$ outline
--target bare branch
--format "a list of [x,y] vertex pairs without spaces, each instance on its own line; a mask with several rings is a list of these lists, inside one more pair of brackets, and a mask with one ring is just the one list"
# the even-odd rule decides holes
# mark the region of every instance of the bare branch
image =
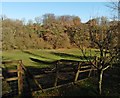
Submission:
[[98,47],[101,47],[100,43],[95,39],[93,35],[91,29],[90,32],[89,31],[91,41],[95,43]]
[[[103,65],[106,66],[110,66],[110,62],[112,62],[112,61],[115,57],[116,56],[112,56],[109,61],[108,61]],[[105,66],[105,68],[106,68],[106,67]],[[103,69],[104,69],[104,68],[103,67]]]
[[106,67],[102,69],[104,71],[110,67],[110,65],[106,66]]
[[118,2],[110,2],[111,5],[106,5],[106,7],[108,7],[114,11],[115,10],[119,10]]
[[[92,62],[95,60],[91,61],[90,58],[89,60],[85,54],[84,50],[80,47],[79,47],[82,53],[84,58],[89,62],[97,69],[99,68]],[[96,63],[96,58],[95,61]]]

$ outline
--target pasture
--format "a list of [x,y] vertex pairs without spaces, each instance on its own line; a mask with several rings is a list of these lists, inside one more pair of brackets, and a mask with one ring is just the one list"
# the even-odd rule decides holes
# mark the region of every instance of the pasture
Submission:
[[[82,61],[87,61],[83,56],[80,50],[78,49],[67,49],[51,50],[36,50],[30,49],[32,50],[15,50],[3,51],[2,54],[2,60],[5,61],[18,60],[22,60],[23,63],[25,67],[29,69],[30,73],[34,74],[32,75],[38,74],[42,71],[42,68],[55,67],[53,63],[51,63],[51,62],[63,60],[68,60],[68,61],[72,60],[72,62],[75,61],[75,62]],[[67,83],[68,81],[70,82],[72,78],[72,81],[74,81],[76,71],[74,74],[75,69],[72,74],[72,72],[67,72],[67,69],[65,69],[66,71],[63,77],[62,75],[64,72],[61,73],[61,75],[59,75],[59,78],[61,78],[66,81],[63,82]],[[43,84],[44,87],[45,79],[47,81],[45,82],[49,84],[50,84],[50,85],[48,85],[48,87],[50,86],[51,87],[51,82],[53,86],[53,81],[55,80],[55,86],[57,82],[57,81],[54,79],[56,75],[55,74],[53,71],[52,75],[53,73],[52,77],[47,77],[49,78],[44,79],[43,77],[43,80],[44,82],[40,82]],[[14,65],[10,64],[7,64],[10,66],[6,66],[6,64],[2,65],[4,69],[5,66],[5,70],[7,67],[7,71],[9,67],[10,68],[9,70],[16,67],[13,67],[16,65],[12,64]],[[95,50],[91,50],[90,52],[92,57],[93,56],[95,55]],[[89,56],[90,56],[89,54],[89,50],[87,50],[86,55]],[[63,81],[59,81],[58,84],[61,84],[62,82]],[[77,69],[77,66],[75,63],[76,67]],[[38,68],[39,70],[39,71],[37,70]],[[45,85],[46,87],[47,85],[45,84]],[[41,67],[41,71],[40,70]],[[8,76],[7,74],[6,76]],[[68,74],[68,78],[67,76]],[[42,77],[41,80],[42,81]],[[67,78],[67,82],[66,80]],[[77,81],[76,79],[75,81]]]
[[[66,49],[50,50],[45,49],[43,50],[39,49],[39,50],[30,49],[28,50],[15,50],[3,51],[2,54],[2,60],[22,60],[25,66],[28,67],[34,67],[39,68],[48,67],[51,65],[49,64],[41,63],[39,62],[39,63],[32,60],[31,59],[31,58],[35,58],[40,60],[40,61],[51,62],[57,60],[63,59],[70,60],[78,60],[78,61],[82,60],[86,60],[82,58],[82,59],[80,58],[83,56],[80,50],[78,49]],[[91,55],[94,56],[95,54],[98,56],[95,51],[95,49],[92,49],[91,51]],[[86,55],[90,56],[90,50],[88,50],[90,49],[86,50]]]
[[[28,50],[15,50],[3,51],[0,55],[2,56],[2,60],[22,60],[25,67],[28,68],[32,68],[32,70],[34,69],[33,73],[32,71],[33,75],[35,71],[37,69],[49,67],[53,66],[48,62],[51,62],[62,59],[69,60],[82,61],[86,61],[86,60],[83,56],[81,51],[78,49],[65,49],[51,50],[43,49],[45,50],[38,49],[40,50],[30,49]],[[64,95],[63,96],[67,94],[68,95],[84,95],[97,95],[96,90],[96,86],[97,80],[94,78],[90,78],[90,82],[89,80],[86,80],[82,82],[78,83],[78,85],[70,86],[57,89],[59,91],[56,91],[56,89],[51,90],[51,92],[49,91],[42,95],[43,96],[60,96]],[[117,86],[118,84],[118,80],[117,82],[116,77],[113,77],[114,72],[117,73],[116,69],[115,68],[113,69],[109,69],[112,70],[112,71],[113,72],[108,74],[112,77],[105,76],[106,82],[103,82],[103,85],[107,88],[104,88],[104,94],[107,95],[115,95],[113,94],[119,95],[119,91],[116,92],[116,84]],[[99,51],[94,49],[87,49],[86,51],[86,55],[89,56],[99,56]],[[48,82],[55,79],[49,78],[51,79],[47,78],[47,82]],[[116,80],[115,83],[111,83],[110,80],[112,80],[112,79]],[[41,95],[41,92],[38,92],[34,94],[36,95],[39,94]],[[12,67],[13,66],[9,66],[11,70]],[[61,83],[62,83],[62,81],[58,82]],[[112,87],[114,90],[111,90]],[[38,60],[40,61],[36,61],[36,59]],[[44,80],[43,83],[46,81],[43,79]],[[112,85],[109,87],[107,86]],[[107,74],[109,72],[108,70]],[[108,83],[109,80],[110,83]],[[115,86],[114,89],[113,86],[114,86]],[[69,90],[69,91],[67,90],[68,88]],[[3,65],[2,67],[4,67]],[[49,79],[50,81],[48,81]],[[80,88],[79,86],[80,84]],[[42,81],[41,82],[42,84]],[[64,92],[61,92],[62,91]]]

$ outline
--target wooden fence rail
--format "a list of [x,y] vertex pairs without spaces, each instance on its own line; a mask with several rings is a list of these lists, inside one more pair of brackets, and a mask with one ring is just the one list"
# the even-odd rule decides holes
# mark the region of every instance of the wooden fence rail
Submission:
[[21,65],[22,61],[23,60],[13,60],[11,61],[2,61],[2,65],[3,63],[6,69],[6,65],[10,66],[8,65],[11,64],[16,64],[17,65],[17,69],[13,69],[7,70],[7,72],[8,74],[13,73],[17,73],[17,76],[15,77],[5,78],[5,76],[3,76],[3,79],[6,81],[10,81],[8,82],[17,80],[18,82],[18,94],[20,95],[22,93],[23,87],[23,77],[24,71]]
[[[27,77],[24,78],[29,78],[33,80],[34,80],[34,81],[41,91],[44,92],[41,85],[38,81],[37,79],[41,79],[39,78],[44,77],[47,75],[51,73],[55,73],[55,78],[53,86],[55,87],[58,86],[58,77],[60,73],[61,70],[67,66],[67,67],[70,66],[70,67],[74,65],[75,66],[77,67],[75,74],[75,76],[73,82],[76,82],[78,79],[80,73],[89,72],[88,77],[91,75],[91,71],[96,70],[88,61],[86,65],[86,63],[81,61],[80,63],[80,61],[68,60],[60,60],[56,61],[56,64],[54,61],[55,66],[54,70],[50,69],[52,70],[48,72],[43,73],[45,74],[34,75],[27,69],[25,67],[22,61],[23,60],[15,60],[13,61],[3,61],[2,64],[4,64],[6,67],[6,63],[8,65],[12,63],[16,63],[17,65],[17,69],[7,70],[8,73],[17,73],[17,77],[3,78],[4,79],[7,81],[13,81],[17,80],[18,82],[18,93],[19,95],[22,94],[24,83],[23,84],[24,79],[23,75]],[[28,83],[30,82],[28,81],[27,81]]]
[[32,78],[35,82],[38,87],[43,91],[42,87],[41,86],[37,80],[31,73],[31,72],[28,71],[30,70],[27,70],[22,62],[22,60],[15,60],[11,61],[4,61],[3,60],[2,65],[3,63],[6,68],[6,65],[13,64],[17,64],[17,69],[7,70],[7,73],[17,73],[17,77],[14,77],[6,78],[3,76],[2,75],[3,78],[1,78],[5,80],[6,81],[10,81],[8,82],[12,81],[10,82],[17,80],[18,82],[18,94],[21,95],[23,90],[23,84],[24,86],[23,81],[23,75],[26,75],[25,79],[26,78]]

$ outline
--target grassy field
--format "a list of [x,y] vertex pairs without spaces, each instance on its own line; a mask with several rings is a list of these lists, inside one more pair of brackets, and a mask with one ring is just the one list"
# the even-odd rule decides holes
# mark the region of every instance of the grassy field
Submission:
[[[84,59],[79,58],[83,56],[80,50],[78,49],[65,49],[51,50],[47,50],[43,49],[45,50],[38,49],[40,50],[34,50],[30,49],[32,50],[15,50],[3,51],[2,54],[2,60],[22,60],[25,66],[29,66],[41,68],[42,67],[50,66],[50,64],[44,64],[39,62],[39,63],[32,60],[30,59],[33,58],[41,60],[39,61],[51,62],[57,60],[64,59],[71,60],[75,60],[80,61]],[[95,55],[95,50],[91,50],[92,57],[93,56]],[[87,50],[87,54],[89,57],[89,52],[91,51]]]
[[[30,59],[32,58],[36,58],[42,61],[48,62],[57,60],[61,59],[76,60],[84,60],[82,59],[81,58],[82,54],[80,50],[78,49],[68,49],[50,50],[42,50],[38,49],[40,50],[23,50],[25,51],[19,50],[3,51],[1,55],[2,55],[2,60],[19,60],[21,59],[26,67],[30,67],[41,68],[51,66],[51,65],[46,63],[46,64],[36,62]],[[90,81],[86,83],[87,82],[82,82],[82,84],[77,86],[73,86],[69,88],[67,86],[66,90],[65,88],[61,89],[54,93],[55,92],[49,92],[44,95],[52,96],[56,96],[54,95],[60,96],[64,96],[68,95],[72,96],[76,95],[81,96],[87,96],[85,95],[92,96],[97,95],[96,84],[97,82],[90,80]],[[118,77],[119,71],[119,69],[117,68],[112,68],[108,70],[105,72],[109,75],[102,78],[104,78],[103,85],[103,95],[108,96],[120,96],[120,92],[119,87],[120,89],[120,84],[119,82],[120,78]],[[91,50],[91,54],[93,57],[96,53],[94,49]],[[90,51],[88,49],[87,52],[87,56],[88,55]],[[99,56],[99,54],[96,55]],[[97,53],[99,53],[98,51]],[[113,80],[115,81],[112,81]]]
[[[36,70],[37,69],[45,67],[52,66],[51,64],[45,63],[44,64],[42,63],[33,61],[31,58],[35,58],[41,61],[50,62],[62,59],[70,60],[74,60],[81,61],[86,60],[81,58],[82,56],[82,54],[80,50],[76,49],[60,49],[58,50],[15,50],[3,51],[1,55],[2,55],[2,59],[3,61],[6,60],[22,60],[25,66],[26,67],[30,69],[28,70],[31,71],[31,72],[33,75]],[[9,64],[10,69],[14,68],[13,66],[15,65],[10,66]],[[90,53],[94,54],[94,50]],[[87,54],[89,52],[88,50]],[[32,66],[32,70],[30,70],[31,69]],[[36,68],[33,68],[34,67]]]

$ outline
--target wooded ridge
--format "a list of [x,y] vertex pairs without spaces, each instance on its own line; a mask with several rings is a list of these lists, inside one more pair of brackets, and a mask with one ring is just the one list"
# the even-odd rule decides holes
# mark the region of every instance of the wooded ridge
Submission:
[[0,22],[2,22],[2,46],[3,50],[18,49],[48,49],[67,48],[76,48],[82,45],[87,48],[95,46],[93,45],[95,44],[91,43],[89,33],[90,28],[94,27],[96,31],[97,28],[98,35],[96,35],[98,38],[98,40],[101,35],[99,31],[103,30],[105,33],[108,29],[109,31],[110,26],[114,24],[117,24],[117,21],[109,21],[107,17],[98,17],[90,20],[86,23],[82,23],[80,18],[77,16],[64,15],[62,16],[56,16],[53,14],[44,14],[42,20],[40,17],[36,17],[34,21],[30,20],[29,20],[26,24],[24,20],[20,20],[16,19],[16,20],[4,17],[1,17]]

